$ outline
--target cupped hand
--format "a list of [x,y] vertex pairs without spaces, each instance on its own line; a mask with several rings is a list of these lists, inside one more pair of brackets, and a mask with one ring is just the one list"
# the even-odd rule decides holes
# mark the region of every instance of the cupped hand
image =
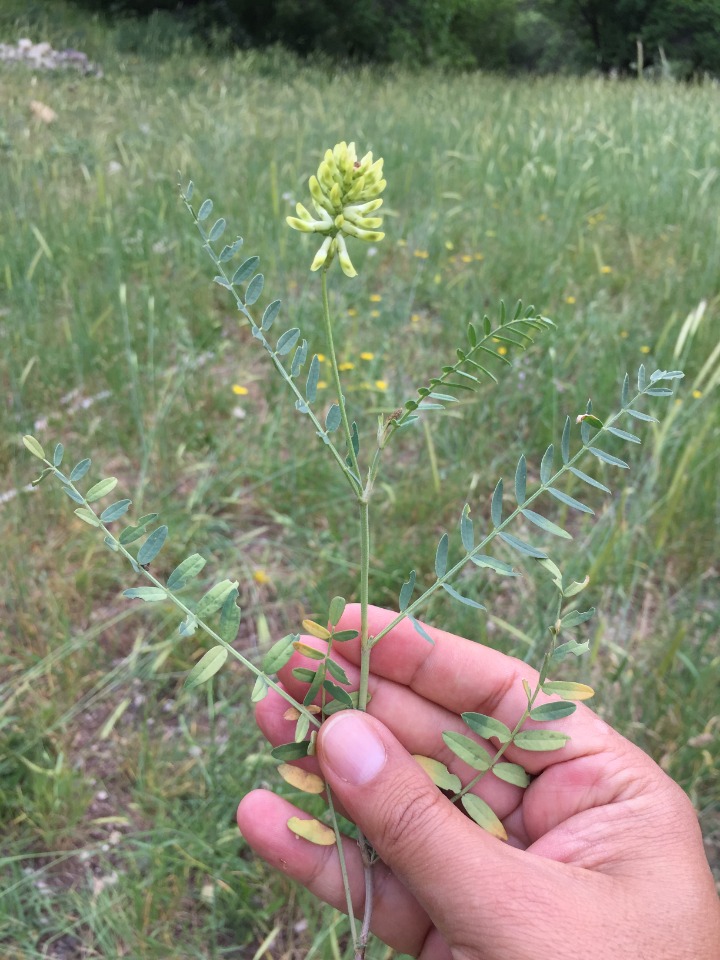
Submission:
[[[525,790],[487,773],[473,789],[501,818],[509,838],[507,844],[484,832],[438,790],[411,755],[420,754],[440,760],[466,784],[477,774],[447,749],[441,733],[452,730],[471,736],[494,754],[496,746],[473,735],[459,716],[467,710],[491,715],[513,728],[527,705],[522,679],[534,686],[538,675],[523,662],[429,626],[432,646],[405,619],[372,649],[369,714],[344,710],[325,722],[318,736],[316,757],[299,763],[322,774],[342,812],[358,825],[382,859],[374,865],[373,932],[394,949],[427,960],[579,960],[720,960],[720,909],[693,808],[683,791],[647,756],[582,704],[573,715],[548,725],[572,737],[559,751],[537,753],[510,746],[502,759],[523,765],[533,779]],[[270,863],[337,908],[346,908],[336,847],[319,847],[295,836],[286,825],[289,817],[303,813],[270,791],[257,790],[244,797],[238,809],[238,825],[251,846]],[[283,718],[288,703],[272,691],[257,707],[257,723],[274,746],[292,739],[294,723]],[[346,838],[344,845],[355,913],[362,915],[364,896],[363,868],[358,844]],[[359,675],[359,641],[337,644],[333,652],[356,687]],[[281,672],[280,679],[290,693],[301,701],[307,687],[292,677],[292,667],[312,664],[297,655]],[[370,607],[369,634],[376,635],[395,617],[391,612]],[[348,605],[338,628],[359,630],[359,607]],[[549,726],[528,721],[527,728]]]

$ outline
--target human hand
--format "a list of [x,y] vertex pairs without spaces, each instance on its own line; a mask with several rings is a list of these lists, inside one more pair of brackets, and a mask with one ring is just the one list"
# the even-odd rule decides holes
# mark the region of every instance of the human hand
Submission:
[[[394,949],[427,960],[571,960],[720,960],[720,909],[692,805],[684,793],[652,760],[581,703],[573,716],[552,723],[572,738],[560,751],[537,753],[510,747],[503,758],[520,764],[535,778],[525,790],[487,775],[473,788],[503,820],[510,842],[503,843],[483,831],[437,789],[410,754],[422,754],[440,760],[466,784],[476,773],[449,751],[440,735],[448,729],[471,735],[459,714],[473,710],[497,717],[512,728],[527,705],[521,679],[535,682],[536,674],[526,663],[428,626],[435,645],[427,644],[406,619],[373,648],[368,715],[344,710],[325,722],[318,735],[316,756],[299,763],[323,775],[343,813],[357,824],[382,859],[374,865],[373,932]],[[238,809],[238,826],[256,853],[335,907],[344,910],[345,902],[336,847],[319,847],[297,837],[285,826],[289,817],[303,813],[270,791],[256,790],[244,797]],[[257,722],[273,745],[289,741],[295,724],[282,718],[288,704],[272,691],[257,707]],[[344,844],[355,913],[362,914],[364,891],[363,868],[358,844],[348,839]],[[333,655],[356,685],[359,675],[359,641],[336,646]],[[297,655],[281,672],[281,682],[298,700],[308,687],[292,677],[291,669],[306,662]],[[369,634],[376,635],[395,615],[370,607]],[[359,629],[359,606],[348,605],[338,629]]]

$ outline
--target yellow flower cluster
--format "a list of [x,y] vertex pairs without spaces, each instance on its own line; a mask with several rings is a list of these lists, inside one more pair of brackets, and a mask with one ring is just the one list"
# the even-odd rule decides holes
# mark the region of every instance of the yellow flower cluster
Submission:
[[354,143],[343,142],[327,150],[316,174],[309,179],[309,187],[317,219],[299,202],[296,207],[298,217],[287,217],[287,223],[294,229],[304,232],[324,234],[324,239],[311,265],[313,271],[329,266],[336,253],[341,267],[346,276],[351,277],[358,275],[348,255],[345,236],[352,237],[368,242],[379,242],[385,235],[377,230],[382,224],[382,218],[369,216],[383,204],[380,195],[387,184],[382,174],[383,160],[374,161],[371,151],[358,161]]

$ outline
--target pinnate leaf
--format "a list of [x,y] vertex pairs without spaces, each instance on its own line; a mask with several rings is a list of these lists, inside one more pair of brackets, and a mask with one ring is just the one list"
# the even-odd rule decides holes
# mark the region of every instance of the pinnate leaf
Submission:
[[173,591],[179,591],[191,580],[199,574],[205,566],[206,561],[200,554],[194,554],[181,562],[171,573],[167,581],[168,588]]
[[137,598],[149,602],[155,602],[167,599],[167,594],[165,590],[161,588],[152,586],[145,586],[127,589],[123,592],[123,596],[130,598]]
[[492,773],[499,779],[517,786],[525,788],[530,784],[530,778],[522,766],[514,763],[504,762],[498,762],[492,768]]
[[252,703],[257,703],[264,699],[267,694],[269,689],[267,681],[264,676],[257,676],[255,682],[250,698]]
[[469,793],[462,796],[462,803],[464,808],[469,815],[476,823],[493,836],[501,840],[507,840],[507,833],[502,823],[486,802],[474,794]]
[[462,784],[459,778],[448,770],[447,766],[439,761],[419,754],[413,754],[413,757],[416,761],[428,775],[436,786],[442,790],[458,792],[462,789]]
[[91,461],[89,458],[85,458],[77,463],[71,472],[69,479],[71,482],[75,482],[83,478],[87,473],[91,465]]
[[524,750],[540,752],[545,751],[552,751],[560,749],[565,745],[570,738],[569,735],[556,731],[534,730],[522,730],[513,737],[514,745]]
[[544,531],[561,538],[568,539],[572,539],[572,535],[545,517],[530,509],[526,508],[521,511],[524,517],[529,520],[535,525]]
[[248,285],[245,296],[245,305],[253,305],[259,298],[262,292],[264,285],[264,278],[263,274],[257,274],[250,282]]
[[155,558],[162,548],[167,537],[168,529],[167,525],[162,525],[153,531],[139,549],[137,557],[137,562],[141,565],[150,563]]
[[228,654],[227,649],[223,646],[217,645],[206,652],[190,672],[187,677],[184,684],[185,688],[191,689],[208,681],[219,671],[226,661]]
[[198,603],[195,613],[196,619],[201,620],[214,613],[221,608],[227,597],[230,592],[237,589],[238,585],[238,581],[234,581],[224,580],[210,588]]
[[544,722],[563,718],[572,714],[576,709],[576,704],[561,701],[557,701],[543,704],[532,709],[530,713],[530,719]]
[[299,638],[299,634],[290,634],[275,642],[267,652],[262,662],[262,669],[265,674],[271,674],[276,673],[292,658],[294,650],[293,643]]
[[472,712],[466,712],[462,714],[462,718],[467,725],[477,734],[485,738],[496,738],[501,743],[508,743],[512,738],[512,734],[509,728],[502,722],[492,717],[480,713]]
[[100,516],[100,520],[104,523],[109,523],[118,519],[126,513],[132,502],[130,499],[123,499],[112,504],[105,508]]
[[459,593],[456,589],[449,584],[443,582],[441,585],[444,591],[448,593],[452,597],[467,606],[477,609],[485,610],[486,608],[480,603]]
[[228,593],[222,605],[218,632],[221,638],[227,643],[233,643],[237,636],[241,619],[241,611],[236,602],[238,594],[237,587]]
[[89,489],[85,496],[86,502],[93,502],[105,496],[113,490],[117,484],[117,478],[113,477],[109,477],[98,482]]
[[546,681],[542,686],[543,692],[549,695],[557,695],[561,697],[565,700],[573,700],[582,701],[591,698],[594,694],[594,690],[590,686],[572,681]]
[[314,773],[286,763],[281,763],[278,768],[278,772],[283,779],[290,785],[303,792],[317,795],[322,793],[325,788],[325,783],[321,777]]
[[302,819],[298,817],[291,817],[287,822],[287,826],[296,836],[301,837],[316,845],[327,846],[335,844],[336,840],[334,832],[331,828],[316,819]]
[[488,770],[491,761],[488,754],[480,744],[465,735],[452,731],[447,731],[442,734],[443,741],[453,753],[474,769],[481,771]]
[[303,741],[301,742],[293,742],[280,745],[276,747],[271,751],[271,755],[274,759],[282,761],[288,761],[303,758],[307,756],[310,745],[309,741]]
[[346,606],[346,602],[345,598],[336,595],[331,601],[329,608],[328,621],[335,627],[341,618]]
[[81,507],[74,511],[79,518],[88,524],[96,527],[100,526],[100,521],[96,514],[87,508]]

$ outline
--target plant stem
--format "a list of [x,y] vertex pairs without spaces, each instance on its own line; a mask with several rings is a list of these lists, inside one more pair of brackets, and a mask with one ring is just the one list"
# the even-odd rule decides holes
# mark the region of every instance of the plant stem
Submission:
[[472,789],[498,762],[513,742],[516,735],[520,730],[529,716],[535,701],[547,676],[547,672],[551,658],[556,646],[557,636],[557,631],[554,625],[560,617],[563,597],[562,592],[558,600],[556,615],[554,623],[550,628],[551,636],[551,642],[545,653],[535,689],[528,699],[528,705],[513,729],[509,740],[500,747],[492,758],[488,767],[475,776],[470,782],[451,798],[451,802],[455,802]]
[[330,358],[332,372],[337,396],[337,400],[341,415],[348,454],[358,485],[358,493],[360,489],[360,473],[357,456],[352,441],[352,437],[343,395],[333,337],[329,305],[327,282],[327,267],[324,267],[321,275],[322,283],[323,314],[325,322],[325,328],[328,354]]
[[[164,591],[168,599],[186,616],[195,616],[193,612],[165,585],[144,568],[138,567],[136,560],[132,555],[101,520],[93,508],[91,503],[86,500],[76,486],[49,461],[43,460],[65,487],[72,489],[82,500],[82,505],[98,519],[97,527],[104,532],[107,544],[112,546],[113,550],[122,554],[145,579]],[[197,625],[256,676],[263,678],[266,684],[309,719],[317,728],[321,722],[301,703],[297,701],[280,685],[245,657],[202,620],[197,618]]]
[[[481,553],[490,542],[519,516],[531,504],[550,488],[554,487],[557,481],[569,471],[593,448],[600,436],[606,433],[628,408],[632,408],[638,399],[646,393],[646,387],[623,404],[622,408],[605,421],[603,425],[592,438],[584,441],[578,451],[563,464],[560,469],[512,511],[501,523],[497,525],[470,551],[466,552],[464,556],[438,579],[372,638],[373,646],[392,630],[409,615],[415,615],[417,610],[445,583],[450,582],[472,557]],[[649,382],[648,389],[653,385]]]
[[[357,495],[360,525],[360,551],[361,655],[360,676],[358,694],[358,710],[366,711],[368,701],[371,645],[368,628],[370,541],[370,513],[369,506],[373,483],[379,464],[379,456],[374,457],[366,486],[361,487],[359,461],[354,447],[343,394],[333,337],[327,285],[327,267],[322,272],[322,295],[327,345],[336,393],[345,435],[349,463],[358,483]],[[358,830],[358,843],[361,850],[364,870],[365,890],[364,913],[360,937],[356,939],[354,921],[352,925],[355,960],[363,960],[369,935],[373,907],[372,848],[360,830]],[[347,877],[343,875],[346,897],[349,905],[351,900]]]

